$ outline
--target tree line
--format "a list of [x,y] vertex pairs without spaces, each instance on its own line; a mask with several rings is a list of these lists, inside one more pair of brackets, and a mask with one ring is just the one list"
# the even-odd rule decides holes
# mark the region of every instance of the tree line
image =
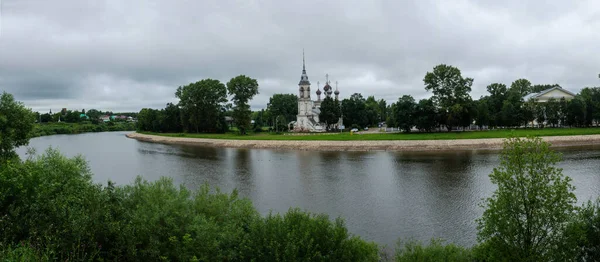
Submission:
[[[62,121],[60,122],[72,123],[76,123],[89,122],[93,124],[98,124],[103,122],[99,117],[106,115],[110,116],[113,115],[120,115],[129,116],[134,118],[137,117],[137,113],[133,112],[115,113],[111,111],[103,111],[95,109],[91,109],[87,110],[83,109],[81,111],[77,110],[66,110],[58,112],[52,113],[50,112],[46,113],[34,112],[35,120],[39,123],[48,123]],[[115,119],[112,121],[120,121],[119,119]]]
[[[321,103],[320,119],[330,131],[341,116],[346,128],[376,127],[384,123],[389,127],[397,127],[407,132],[416,129],[421,132],[446,131],[469,128],[490,129],[498,128],[562,126],[583,127],[598,125],[600,121],[600,87],[586,87],[571,100],[554,99],[541,103],[531,100],[524,100],[527,95],[560,86],[556,84],[532,84],[528,79],[517,79],[508,86],[502,83],[491,83],[486,88],[488,94],[474,101],[470,95],[474,79],[462,76],[461,70],[451,65],[441,64],[434,67],[431,72],[427,72],[423,80],[425,90],[432,93],[432,97],[416,101],[411,95],[401,95],[396,102],[389,104],[383,99],[377,99],[373,96],[364,97],[361,93],[354,93],[348,98],[339,101],[333,98],[325,98]],[[258,93],[258,83],[253,79],[242,75],[232,79],[225,85],[216,80],[207,79],[178,88],[175,94],[179,101],[175,104],[169,103],[165,108],[160,110],[145,108],[140,111],[138,118],[138,130],[157,132],[227,132],[230,127],[225,119],[229,116],[241,134],[250,131],[261,132],[266,125],[274,130],[287,131],[289,122],[296,121],[298,97],[294,94],[275,94],[271,96],[265,109],[252,112],[247,102]],[[228,95],[232,97],[233,104],[228,102]]]
[[[144,107],[138,114],[138,130],[156,132],[186,132],[190,133],[211,132],[224,132],[229,129],[225,117],[230,116],[241,134],[246,134],[251,128],[251,122],[252,112],[248,103],[258,92],[259,85],[256,80],[244,75],[240,75],[231,79],[226,85],[215,79],[206,79],[177,88],[175,95],[179,100],[178,104],[168,103],[164,109],[158,110]],[[231,96],[232,103],[228,103],[228,95]]]
[[[432,93],[432,97],[416,101],[411,95],[404,95],[389,106],[384,99],[377,100],[373,95],[366,98],[360,93],[354,93],[348,98],[339,101],[326,97],[321,104],[320,120],[328,124],[337,123],[339,117],[343,117],[344,125],[348,128],[376,127],[383,122],[389,127],[397,127],[407,132],[416,129],[422,132],[431,132],[437,130],[453,130],[459,128],[469,128],[474,125],[480,129],[488,128],[537,127],[542,128],[546,126],[557,127],[561,126],[580,127],[594,126],[600,124],[600,87],[586,87],[571,100],[551,98],[548,102],[537,102],[532,99],[524,100],[527,95],[561,86],[557,84],[532,84],[528,79],[517,79],[508,86],[502,83],[493,83],[485,87],[489,94],[474,101],[470,95],[474,79],[462,76],[460,69],[449,65],[442,64],[433,68],[432,72],[427,72],[423,80],[426,90]],[[293,94],[277,94],[271,97],[267,109],[263,111],[262,119],[281,119],[280,123],[294,121],[297,113],[297,97]]]

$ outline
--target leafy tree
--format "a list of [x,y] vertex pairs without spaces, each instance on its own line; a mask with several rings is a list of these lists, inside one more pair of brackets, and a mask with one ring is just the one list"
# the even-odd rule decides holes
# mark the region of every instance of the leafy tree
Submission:
[[63,121],[70,123],[77,123],[81,121],[81,117],[79,116],[82,114],[78,111],[77,110],[75,111],[68,110],[66,115]]
[[412,128],[415,124],[414,121],[416,113],[416,107],[417,105],[413,97],[409,95],[404,95],[400,98],[396,104],[394,113],[396,121],[396,125],[400,128],[406,132],[410,132]]
[[561,126],[566,126],[567,124],[568,106],[569,102],[563,97],[559,100],[560,107],[559,112],[559,122]]
[[504,120],[502,113],[502,109],[504,106],[504,102],[508,96],[508,90],[505,84],[498,83],[494,83],[487,86],[487,90],[490,94],[488,104],[490,108],[490,125],[496,127],[505,125]]
[[573,192],[574,188],[570,183],[571,179],[562,175],[562,169],[555,167],[556,163],[560,160],[560,155],[550,150],[548,144],[538,137],[529,139],[512,138],[505,141],[504,149],[501,155],[501,165],[490,174],[491,181],[499,188],[482,204],[485,209],[482,217],[478,221],[478,240],[485,248],[489,256],[488,261],[500,260],[505,261],[562,261],[572,257],[571,249],[563,244],[571,242],[566,239],[565,229],[574,213],[576,198]]
[[586,125],[586,115],[587,111],[585,102],[581,95],[578,95],[568,103],[566,111],[566,123],[571,126],[581,127]]
[[52,115],[48,114],[50,113],[46,113],[41,115],[41,123],[53,122],[52,121]]
[[478,101],[475,101],[476,111],[475,119],[476,123],[479,127],[480,130],[484,127],[482,126],[488,126],[490,123],[490,114],[488,101],[491,99],[488,96],[480,98]]
[[522,98],[518,92],[514,91],[510,91],[508,96],[506,100],[504,100],[503,106],[501,112],[503,120],[503,125],[511,127],[517,127],[521,125],[524,121],[523,108],[523,103]]
[[388,105],[386,109],[386,112],[390,112],[387,115],[386,120],[386,124],[388,127],[395,126],[396,124],[396,119],[394,114],[396,106],[396,103],[391,103],[393,104]]
[[259,93],[258,90],[259,86],[256,80],[244,75],[240,75],[233,78],[227,83],[227,89],[230,95],[233,96],[232,100],[234,104],[233,113],[234,121],[240,133],[245,134],[251,127],[251,114],[250,107],[248,103],[253,97]]
[[522,104],[522,111],[523,115],[522,115],[524,123],[529,124],[527,123],[531,123],[532,128],[533,126],[533,121],[535,120],[536,116],[535,117],[536,110],[536,106],[537,102],[531,99]]
[[576,242],[578,253],[576,257],[578,261],[597,261],[600,256],[600,198],[593,202],[589,201],[582,206],[577,213],[568,229],[568,232]]
[[358,93],[353,93],[349,99],[345,99],[341,101],[342,114],[344,121],[345,126],[350,126],[356,125],[360,127],[366,127],[367,123],[367,118],[365,110],[366,106],[365,104],[366,102],[363,96]]
[[89,109],[87,112],[87,116],[91,119],[99,119],[103,114],[103,113],[95,109]]
[[437,113],[436,108],[434,102],[430,99],[421,99],[416,106],[414,117],[414,123],[417,129],[421,131],[430,132],[437,126]]
[[558,101],[554,98],[550,98],[545,104],[545,108],[546,116],[548,123],[555,127],[559,124],[560,120],[560,105]]
[[547,107],[545,103],[541,103],[537,102],[535,104],[535,118],[537,122],[539,127],[543,127],[546,120],[546,109]]
[[285,115],[286,120],[290,120],[295,119],[298,114],[298,97],[294,94],[275,94],[269,99],[269,103],[267,105],[267,111],[273,116]]
[[160,115],[163,117],[160,117],[161,132],[182,132],[183,128],[181,124],[181,116],[180,109],[178,106],[171,103],[167,103],[165,109],[161,110]]
[[387,113],[388,113],[387,109],[387,105],[385,100],[384,99],[380,99],[378,102],[378,111],[379,121],[382,122],[387,120]]
[[464,124],[469,119],[465,119],[465,112],[467,112],[467,106],[472,100],[469,94],[473,82],[473,78],[463,78],[459,69],[455,67],[443,64],[441,64],[433,68],[433,72],[427,72],[424,78],[425,90],[434,92],[432,98],[440,108],[441,112],[444,117],[442,124],[446,125],[449,131],[452,130],[452,127],[460,124]]
[[532,87],[531,82],[526,79],[518,79],[511,84],[510,90],[519,94],[521,98],[531,93],[532,93]]
[[580,95],[584,101],[586,105],[586,125],[589,126],[600,121],[600,87],[586,87],[581,90]]
[[379,120],[378,109],[379,111],[379,105],[377,101],[375,100],[374,96],[370,96],[366,98],[365,104],[366,112],[365,112],[367,120],[367,125],[370,126],[377,126],[377,124]]
[[17,156],[14,149],[28,144],[35,120],[35,117],[32,111],[24,106],[22,102],[15,101],[13,95],[3,92],[0,98],[0,161],[12,158]]
[[227,90],[224,84],[217,80],[211,79],[206,79],[184,86],[179,86],[175,94],[180,99],[179,104],[181,109],[182,119],[182,124],[186,127],[190,126],[194,132],[213,132],[218,131],[219,123],[222,117],[221,112],[225,102],[227,102]]
[[341,109],[338,100],[330,97],[326,97],[321,103],[319,118],[320,121],[327,124],[328,131],[332,125],[337,124],[341,115]]

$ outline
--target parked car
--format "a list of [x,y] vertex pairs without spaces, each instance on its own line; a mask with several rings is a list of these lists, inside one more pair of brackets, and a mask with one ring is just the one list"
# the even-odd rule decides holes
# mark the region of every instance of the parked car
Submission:
[[370,129],[367,127],[365,127],[364,130],[367,131]]
[[354,128],[349,131],[353,132],[357,132],[360,131],[356,128]]

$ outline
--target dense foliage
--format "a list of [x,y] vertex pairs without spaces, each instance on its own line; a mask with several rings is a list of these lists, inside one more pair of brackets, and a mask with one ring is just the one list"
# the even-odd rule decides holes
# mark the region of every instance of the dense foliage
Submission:
[[432,239],[428,245],[423,245],[422,243],[413,240],[404,242],[400,241],[398,242],[398,246],[396,250],[395,261],[400,262],[412,262],[416,261],[425,262],[431,262],[444,261],[449,262],[476,261],[472,251],[463,247],[452,244],[444,245],[442,240],[436,239]]
[[321,103],[321,108],[319,116],[319,121],[326,123],[326,127],[329,131],[332,127],[332,125],[337,124],[341,115],[341,109],[339,101],[330,97],[326,97]]
[[[295,121],[298,113],[298,99],[297,95],[293,94],[274,94],[269,100],[266,111],[268,112],[268,116],[265,116],[265,118],[273,118],[282,116],[286,124],[291,121]],[[272,120],[268,122],[273,122]]]
[[260,94],[258,90],[259,86],[256,80],[244,75],[240,75],[233,78],[227,83],[227,89],[234,105],[232,113],[233,120],[240,134],[246,134],[251,127],[251,116],[252,112],[248,103],[255,95]]
[[135,123],[131,122],[112,122],[96,124],[93,124],[89,122],[73,123],[66,123],[62,122],[60,123],[50,123],[36,124],[33,129],[31,133],[31,137],[35,137],[52,135],[59,134],[77,134],[91,132],[121,131],[135,131]]
[[283,215],[260,216],[249,200],[239,198],[235,192],[228,194],[213,192],[205,185],[196,192],[192,192],[183,187],[175,187],[171,180],[164,178],[154,182],[147,182],[138,177],[132,186],[116,186],[110,183],[106,187],[92,183],[90,170],[82,157],[68,158],[51,149],[44,154],[24,161],[11,161],[4,164],[0,170],[0,249],[0,259],[24,257],[36,260],[53,259],[75,261],[100,260],[143,261],[258,261],[286,259],[321,261],[378,261],[378,249],[375,244],[366,242],[349,234],[342,220],[331,221],[325,215],[316,215],[293,209]]
[[575,213],[576,198],[573,192],[574,188],[570,183],[570,178],[562,175],[562,169],[555,167],[561,156],[549,150],[549,144],[538,138],[526,139],[514,138],[506,141],[504,150],[501,155],[501,165],[490,174],[491,181],[498,186],[492,197],[488,198],[484,203],[485,211],[479,222],[479,239],[486,247],[491,260],[507,259],[511,261],[546,261],[557,260],[561,261],[573,257],[573,251],[571,247],[565,246],[569,243],[568,234],[565,234],[567,226]]
[[31,110],[27,108],[20,102],[15,101],[13,95],[3,92],[0,98],[0,160],[5,159],[12,158],[16,156],[14,149],[20,146],[27,145],[30,137],[30,134],[34,124],[34,115]]

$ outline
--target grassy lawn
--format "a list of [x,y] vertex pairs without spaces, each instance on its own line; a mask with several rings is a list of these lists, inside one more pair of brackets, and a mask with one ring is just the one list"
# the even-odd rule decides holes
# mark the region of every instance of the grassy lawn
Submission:
[[487,131],[474,131],[441,133],[391,133],[351,134],[347,132],[342,133],[328,134],[279,134],[259,133],[242,136],[235,133],[215,134],[186,134],[160,133],[140,132],[146,134],[173,137],[204,138],[219,139],[256,140],[331,140],[340,141],[363,140],[443,140],[466,139],[499,138],[505,138],[513,136],[523,137],[528,136],[554,136],[585,135],[600,134],[600,128],[546,128],[544,129],[511,129]]

